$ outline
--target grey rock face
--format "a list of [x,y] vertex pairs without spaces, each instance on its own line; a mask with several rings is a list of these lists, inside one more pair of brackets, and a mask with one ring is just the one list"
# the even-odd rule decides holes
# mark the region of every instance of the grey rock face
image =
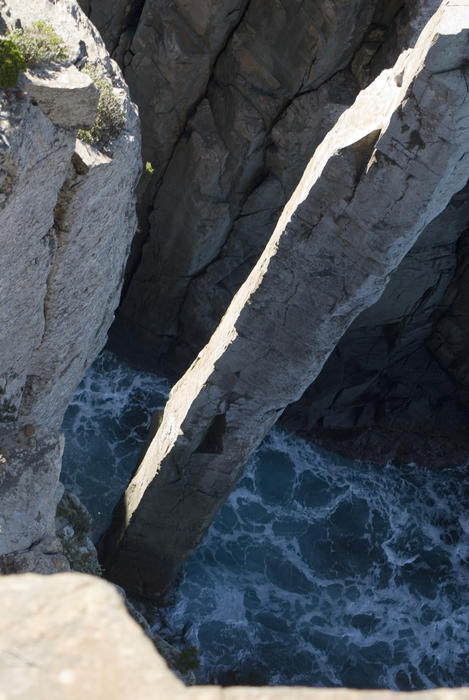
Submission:
[[62,551],[62,546],[60,540],[53,536],[46,536],[26,549],[0,556],[0,574],[7,575],[21,573],[35,573],[44,575],[48,575],[60,572],[66,572],[70,571],[69,561]]
[[183,560],[195,547],[241,473],[245,461],[289,403],[299,398],[321,369],[337,342],[359,313],[377,301],[395,269],[428,225],[444,210],[452,196],[465,185],[469,172],[469,99],[466,67],[469,54],[469,13],[456,0],[443,3],[423,31],[414,49],[402,53],[392,70],[384,71],[341,117],[317,149],[253,271],[238,292],[212,338],[171,392],[160,427],[115,514],[113,525],[103,546],[108,575],[132,592],[149,597],[164,594]]
[[[203,270],[191,279],[178,319],[174,319],[167,325],[175,334],[182,331],[184,339],[173,349],[171,362],[176,366],[184,366],[189,356],[195,356],[200,349],[201,339],[207,340],[214,331],[234,295],[246,278],[257,260],[269,238],[284,205],[295,188],[308,161],[315,148],[344,111],[352,104],[357,94],[358,86],[350,71],[340,71],[318,89],[296,97],[271,130],[270,143],[265,152],[265,167],[268,173],[247,198],[238,217],[233,222],[229,221],[230,234],[217,257],[204,266]],[[207,244],[202,249],[207,250]]]
[[20,433],[15,425],[1,430],[0,484],[1,502],[0,527],[0,556],[28,548],[34,542],[55,534],[54,520],[57,501],[58,483],[63,445],[63,437],[57,434],[49,434],[44,437],[37,437],[33,426],[26,426]]
[[[163,163],[141,197],[141,227],[127,267],[127,290],[111,334],[111,346],[134,363],[178,377],[212,335],[237,290],[250,273],[312,153],[330,127],[355,98],[359,87],[365,87],[381,70],[391,65],[403,49],[413,46],[423,26],[440,5],[439,0],[400,0],[370,3],[361,15],[358,6],[319,4],[271,4],[262,11],[262,4],[247,3],[225,34],[219,27],[227,19],[222,6],[219,13],[197,11],[185,17],[181,2],[162,7],[161,3],[135,2],[119,5],[110,21],[106,4],[92,1],[88,9],[126,72],[140,104],[149,142],[156,132],[149,158]],[[443,463],[452,443],[452,461],[460,461],[467,446],[461,435],[468,431],[462,374],[450,369],[466,355],[467,344],[458,340],[460,359],[455,361],[444,336],[453,345],[464,333],[461,312],[433,331],[429,319],[442,314],[436,305],[451,275],[437,275],[441,246],[445,245],[453,263],[455,240],[450,226],[463,230],[450,211],[447,225],[441,226],[447,238],[418,257],[419,282],[413,299],[414,262],[405,263],[396,286],[408,289],[407,306],[390,313],[387,305],[378,305],[371,326],[360,319],[351,331],[304,399],[287,413],[287,426],[332,447],[362,456]],[[295,70],[305,59],[299,46],[311,46],[319,35],[310,76],[314,81],[294,92]],[[202,38],[208,54],[195,54],[184,39],[192,31]],[[204,64],[203,82],[182,80]],[[294,25],[299,45],[290,51],[288,33]],[[387,332],[399,322],[399,343],[392,341]],[[158,105],[172,121],[171,127],[155,115]],[[343,58],[342,47],[349,58],[347,68],[336,72]],[[437,282],[438,294],[418,297]],[[428,315],[417,322],[416,308],[425,309]],[[331,78],[320,72],[325,64],[334,70]],[[152,48],[156,37],[165,37],[157,52]],[[138,70],[147,50],[146,71]],[[464,294],[453,285],[448,295]],[[364,367],[369,347],[371,368]],[[334,24],[336,33],[329,36],[329,21]],[[150,56],[157,56],[155,68],[150,68]],[[191,91],[195,87],[201,91],[195,100]],[[280,79],[276,70],[281,63],[283,70]],[[347,54],[348,37],[354,45]],[[333,42],[344,42],[339,52]],[[348,24],[348,12],[356,13]],[[266,29],[266,16],[273,30]]]
[[55,523],[57,535],[61,542],[63,551],[73,571],[91,574],[97,576],[101,575],[101,570],[98,562],[96,549],[88,534],[93,530],[92,518],[88,511],[75,494],[65,491],[58,504]]
[[[120,293],[126,257],[135,228],[134,191],[140,168],[138,119],[117,66],[111,62],[100,38],[73,0],[57,4],[44,0],[26,4],[21,0],[10,0],[2,5],[2,15],[11,28],[19,20],[25,27],[39,19],[50,22],[67,46],[68,56],[65,65],[30,71],[22,78],[22,90],[1,92],[0,187],[0,257],[2,268],[0,279],[0,447],[7,450],[0,495],[4,534],[0,538],[1,553],[19,553],[53,534],[62,442],[58,434],[65,410],[79,381],[106,341],[106,337]],[[107,156],[77,140],[77,127],[90,126],[96,113],[98,91],[88,76],[79,72],[73,62],[80,64],[86,55],[105,72],[126,115],[125,131],[112,143]],[[23,446],[24,433],[30,442]]]
[[467,322],[469,310],[469,291],[468,244],[469,240],[468,229],[469,221],[466,221],[466,229],[459,242],[457,253],[457,266],[456,273],[440,305],[437,321],[434,325],[428,344],[430,349],[440,363],[457,383],[458,387],[463,387],[467,392],[462,392],[466,410],[469,408],[469,379],[467,349],[469,341],[468,323]]

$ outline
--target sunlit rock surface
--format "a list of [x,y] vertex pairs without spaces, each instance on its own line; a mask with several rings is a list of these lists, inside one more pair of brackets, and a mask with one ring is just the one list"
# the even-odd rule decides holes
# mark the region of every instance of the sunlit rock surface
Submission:
[[[119,298],[125,262],[136,226],[134,191],[140,168],[138,117],[118,68],[110,59],[99,36],[73,0],[62,2],[7,0],[0,7],[3,25],[12,29],[19,22],[25,27],[38,20],[50,22],[67,47],[65,64],[31,70],[20,79],[22,89],[1,91],[0,192],[0,257],[2,272],[0,279],[0,450],[2,457],[0,476],[0,510],[2,517],[1,554],[17,553],[53,534],[62,443],[58,433],[65,410],[81,378],[104,344]],[[97,64],[113,85],[116,96],[126,115],[126,127],[105,154],[77,140],[77,128],[93,124],[99,92],[88,76],[79,72],[85,57]]]
[[[235,293],[252,270],[316,146],[355,97],[383,69],[392,65],[401,51],[414,45],[422,28],[439,6],[438,0],[400,0],[367,4],[279,3],[203,4],[136,0],[114,4],[112,13],[107,2],[83,0],[82,5],[102,33],[106,44],[123,69],[143,117],[144,157],[155,165],[155,176],[140,189],[140,226],[128,264],[124,299],[111,333],[111,347],[133,364],[178,378],[212,335]],[[467,353],[464,327],[467,310],[461,273],[464,262],[456,254],[459,236],[469,222],[464,211],[455,214],[460,197],[442,219],[437,242],[433,224],[425,243],[403,263],[395,284],[409,291],[392,307],[392,296],[356,322],[327,367],[299,404],[288,412],[288,427],[315,441],[345,453],[384,462],[388,458],[429,464],[460,463],[468,449],[467,393],[461,371],[454,371]],[[458,296],[458,310],[436,327],[451,296]],[[314,58],[309,71],[304,71],[302,47],[308,45]],[[306,77],[298,90],[295,65]],[[419,282],[412,293],[415,264]],[[451,279],[451,287],[441,306],[441,298]],[[299,37],[292,51],[291,35]]]

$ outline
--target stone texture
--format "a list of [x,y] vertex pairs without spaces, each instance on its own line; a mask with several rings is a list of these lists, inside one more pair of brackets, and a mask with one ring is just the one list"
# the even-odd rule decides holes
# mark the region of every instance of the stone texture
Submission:
[[29,367],[31,352],[40,342],[44,329],[43,307],[52,255],[51,245],[56,199],[66,175],[73,152],[75,136],[63,130],[57,129],[43,113],[26,99],[10,99],[3,92],[1,120],[1,209],[0,245],[2,265],[0,280],[0,322],[2,331],[0,335],[1,379],[1,420],[15,420],[18,416],[22,393]]
[[[76,387],[87,369],[104,345],[118,300],[123,277],[123,269],[135,223],[132,197],[120,196],[127,190],[130,194],[139,169],[138,144],[129,140],[123,147],[115,150],[112,159],[84,144],[78,144],[66,178],[59,193],[54,213],[54,231],[51,243],[54,253],[49,271],[44,309],[45,326],[41,342],[32,355],[22,401],[21,412],[29,422],[36,424],[60,422]],[[78,170],[76,156],[81,160]]]
[[[91,0],[87,8],[114,54],[124,67],[141,106],[146,132],[159,131],[164,126],[149,106],[150,96],[144,86],[165,84],[159,72],[143,57],[157,35],[164,38],[165,49],[159,47],[156,62],[172,85],[164,89],[165,118],[175,114],[169,143],[160,135],[153,143],[155,164],[165,154],[156,179],[140,192],[140,228],[129,260],[124,301],[111,332],[111,347],[132,362],[177,379],[212,335],[235,293],[252,269],[312,153],[329,128],[362,88],[395,60],[403,49],[413,46],[424,24],[439,6],[439,0],[395,0],[368,4],[366,18],[357,8],[316,2],[312,15],[308,3],[300,6],[306,20],[291,33],[307,42],[319,31],[315,70],[331,62],[342,60],[342,53],[330,49],[328,23],[335,15],[336,39],[347,45],[347,33],[356,20],[348,66],[318,85],[290,93],[285,106],[280,108],[282,94],[303,59],[289,49],[287,37],[275,43],[276,31],[295,23],[296,3],[270,3],[268,10],[248,2],[221,44],[204,64],[210,73],[204,84],[191,81],[201,89],[196,100],[189,99],[181,77],[202,64],[182,37],[196,28],[196,15],[205,28],[197,35],[206,37],[225,20],[222,8],[219,14],[202,13],[200,7],[185,20],[181,2],[162,9],[159,3],[120,3],[111,20],[108,4]],[[442,241],[433,262],[431,248],[418,260],[420,287],[406,297],[408,305],[389,315],[388,305],[377,306],[372,327],[359,320],[332,359],[341,357],[330,373],[326,370],[302,401],[288,412],[287,425],[305,436],[351,454],[384,460],[390,457],[443,464],[449,449],[451,462],[462,461],[467,450],[467,411],[462,374],[451,370],[466,355],[462,314],[458,313],[433,330],[427,319],[441,317],[441,310],[420,296],[438,280],[438,294],[429,295],[435,305],[449,276],[435,277]],[[409,290],[414,279],[411,262],[402,269],[400,284]],[[412,333],[418,307],[429,312],[418,333]],[[393,352],[387,332],[398,321],[402,326]],[[444,341],[445,334],[458,344],[460,360],[452,361],[453,352]],[[464,296],[460,274],[447,294]],[[365,368],[363,349],[373,347],[370,372]],[[277,83],[276,62],[285,46],[281,61],[285,73]],[[448,256],[453,259],[455,242],[448,226]],[[371,390],[358,392],[358,373]],[[357,13],[350,25],[342,21],[348,11]],[[273,28],[269,36],[262,19],[267,15]],[[272,121],[268,109],[281,109]],[[146,42],[131,41],[140,35],[148,37]],[[139,72],[140,60],[149,68]],[[421,346],[416,352],[417,334]]]
[[64,556],[61,543],[58,538],[51,536],[44,537],[26,549],[0,556],[0,575],[34,572],[38,574],[47,575],[54,574],[58,572],[66,572],[70,571],[70,566],[67,558]]
[[42,112],[46,114],[55,125],[71,130],[88,129],[92,127],[96,119],[99,91],[90,77],[85,73],[81,73],[75,66],[71,65],[58,68],[52,71],[47,69],[31,71],[27,71],[20,79],[20,86],[28,92],[32,101],[39,106]]
[[158,177],[162,175],[172,151],[184,128],[187,116],[205,92],[214,60],[223,47],[232,30],[241,18],[248,0],[199,1],[177,0],[171,3],[164,0],[142,0],[111,2],[93,1],[84,5],[91,19],[102,33],[110,50],[118,57],[134,99],[139,105],[142,121],[143,158],[152,162]]
[[[246,278],[257,260],[269,238],[284,205],[295,188],[312,153],[339,117],[354,101],[358,88],[356,81],[349,71],[340,71],[318,89],[296,97],[273,127],[270,136],[270,143],[265,152],[265,176],[247,198],[238,217],[233,221],[225,222],[225,228],[230,228],[230,234],[214,261],[209,260],[190,281],[179,316],[170,320],[167,327],[170,333],[179,334],[179,340],[171,352],[171,366],[184,367],[190,358],[195,357],[200,349],[202,341],[207,341],[215,329],[234,295]],[[174,256],[175,275],[178,257]],[[207,256],[207,245],[203,249]],[[161,294],[167,294],[163,287]]]
[[54,521],[60,466],[64,439],[57,434],[49,434],[44,437],[38,437],[34,434],[28,437],[24,428],[20,431],[17,425],[2,429],[0,451],[2,455],[0,466],[0,486],[1,500],[0,523],[0,555],[28,548],[31,544],[55,533]]
[[184,685],[173,676],[157,653],[152,643],[127,613],[119,594],[109,585],[95,578],[78,574],[67,574],[45,577],[30,575],[4,577],[0,583],[2,594],[0,673],[0,698],[24,698],[72,700],[84,697],[103,700],[114,696],[130,700],[138,698],[178,698],[184,690]]
[[[29,575],[1,577],[0,583],[0,700],[81,700],[84,696],[90,700],[107,700],[114,697],[124,700],[275,700],[396,700],[410,700],[416,693],[382,691],[360,691],[337,688],[236,687],[222,688],[216,686],[187,688],[173,675],[148,638],[126,612],[123,601],[113,587],[95,578],[79,574],[63,574],[46,577]],[[424,690],[418,693],[419,700],[469,700],[469,688]]]
[[276,121],[267,140],[262,172],[253,190],[248,190],[240,211],[233,219],[225,245],[214,256],[202,273],[192,277],[186,289],[177,324],[173,322],[170,332],[176,333],[176,342],[169,347],[167,360],[162,365],[163,369],[185,369],[210,337],[237,290],[250,272],[269,237],[281,211],[291,195],[316,147],[341,114],[355,100],[359,87],[366,87],[383,69],[392,65],[402,50],[414,44],[422,27],[440,4],[437,0],[431,2],[403,3],[398,2],[376,3],[372,20],[346,71],[336,73],[319,87],[296,94]]
[[[58,433],[65,410],[79,381],[106,341],[106,334],[118,303],[126,257],[136,225],[134,194],[140,167],[138,119],[117,66],[110,59],[98,34],[73,0],[61,2],[9,0],[1,5],[2,18],[11,29],[19,22],[26,27],[38,19],[50,22],[66,44],[68,56],[64,66],[37,70],[24,76],[23,90],[1,92],[0,132],[0,259],[3,273],[0,277],[0,448],[8,451],[0,493],[3,528],[0,545],[2,554],[14,552],[17,562],[24,552],[29,569],[34,557],[25,554],[44,543],[53,535],[62,441]],[[76,140],[78,126],[89,126],[96,110],[97,90],[88,77],[78,71],[87,56],[113,84],[115,94],[126,115],[126,127],[105,154]]]
[[447,0],[427,24],[414,49],[402,53],[392,70],[384,71],[340,118],[316,151],[252,273],[237,294],[210,341],[172,391],[158,431],[114,515],[113,525],[102,545],[103,560],[108,576],[139,596],[153,597],[165,594],[179,566],[198,542],[239,476],[247,458],[286,407],[310,385],[347,328],[362,310],[372,305],[382,293],[390,275],[431,221],[444,210],[452,196],[464,186],[469,175],[467,61],[469,53],[469,6]]
[[101,576],[101,569],[98,562],[96,549],[89,536],[93,528],[93,520],[87,509],[80,501],[76,495],[65,490],[58,504],[55,521],[57,536],[61,543],[63,551],[73,571],[91,574],[97,576]]

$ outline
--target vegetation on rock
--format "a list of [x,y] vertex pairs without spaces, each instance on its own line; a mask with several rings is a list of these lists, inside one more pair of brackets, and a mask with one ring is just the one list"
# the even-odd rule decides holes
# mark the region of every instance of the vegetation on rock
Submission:
[[17,84],[20,72],[26,70],[26,61],[24,56],[10,37],[0,40],[0,89],[14,88]]
[[17,85],[20,73],[25,71],[27,67],[35,67],[43,64],[60,62],[66,59],[66,47],[62,39],[55,31],[52,25],[40,20],[25,29],[19,27],[0,40],[0,89],[13,88]]
[[33,67],[48,63],[56,63],[65,60],[67,56],[66,47],[62,39],[55,31],[52,25],[40,20],[35,22],[28,28],[15,29],[7,38],[13,43],[24,58],[28,67]]
[[78,137],[83,141],[91,145],[105,147],[114,139],[118,137],[125,125],[126,121],[125,114],[116,96],[115,96],[111,82],[102,77],[95,66],[89,64],[84,67],[83,71],[87,73],[92,79],[98,88],[100,93],[95,124],[88,130],[79,130]]
[[186,674],[189,671],[198,669],[200,666],[197,649],[195,646],[190,646],[183,649],[180,653],[178,658],[176,662],[176,667],[182,674]]
[[142,185],[146,185],[152,177],[154,173],[154,169],[151,162],[147,161],[145,165],[145,168],[142,174],[141,179],[140,181]]
[[74,494],[66,491],[57,507],[56,518],[57,533],[62,545],[64,554],[70,564],[72,570],[93,575],[100,576],[102,572],[98,562],[95,548],[88,536],[93,528],[93,519],[85,507]]

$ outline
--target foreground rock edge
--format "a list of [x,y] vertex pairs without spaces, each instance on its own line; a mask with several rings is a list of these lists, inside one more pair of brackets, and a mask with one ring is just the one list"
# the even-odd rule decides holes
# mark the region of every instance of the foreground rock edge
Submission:
[[289,687],[231,687],[203,686],[187,688],[171,672],[149,639],[127,612],[121,597],[113,586],[97,578],[84,574],[69,573],[44,576],[33,574],[13,575],[0,578],[0,700],[31,698],[38,700],[104,700],[111,697],[121,700],[151,700],[159,698],[205,700],[264,700],[286,698],[301,700],[385,700],[411,697],[420,700],[469,700],[469,688],[428,690],[410,693],[389,691],[361,691],[338,688],[328,689]]

